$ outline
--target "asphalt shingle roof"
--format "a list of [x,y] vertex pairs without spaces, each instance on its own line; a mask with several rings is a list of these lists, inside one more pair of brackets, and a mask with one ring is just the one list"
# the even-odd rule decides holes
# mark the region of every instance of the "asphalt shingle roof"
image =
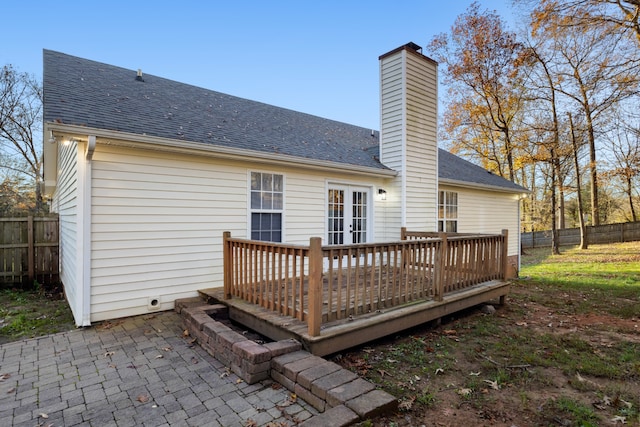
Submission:
[[[45,49],[43,55],[44,121],[186,141],[274,154],[281,154],[303,158],[385,170],[390,169],[379,162],[379,132],[340,122],[233,96],[147,74],[138,80],[134,71]],[[483,169],[440,149],[439,176],[475,183],[515,189],[520,187],[507,180],[490,174]]]
[[498,175],[493,174],[483,168],[442,149],[439,149],[438,170],[439,178],[472,183],[477,185],[488,186],[496,188],[502,188],[506,190],[512,190],[515,192],[525,192],[529,190]]

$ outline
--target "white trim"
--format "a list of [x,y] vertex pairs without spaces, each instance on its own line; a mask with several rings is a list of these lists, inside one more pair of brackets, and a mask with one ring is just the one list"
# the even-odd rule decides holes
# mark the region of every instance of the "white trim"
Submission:
[[78,211],[77,220],[77,262],[76,266],[77,270],[76,275],[79,281],[77,289],[80,302],[80,312],[77,317],[80,321],[79,326],[90,326],[91,322],[91,309],[90,305],[91,291],[91,159],[95,145],[95,136],[88,138],[86,150],[83,154],[80,150],[77,151],[78,165],[78,179],[77,194],[78,200],[77,207]]
[[401,86],[402,90],[401,97],[402,115],[401,122],[402,122],[401,129],[401,162],[402,164],[401,169],[402,173],[400,179],[401,184],[400,193],[401,201],[400,203],[401,227],[407,227],[407,90],[407,50],[403,49],[401,53]]
[[520,189],[511,189],[509,188],[490,185],[458,180],[447,178],[439,178],[438,183],[443,185],[447,185],[466,188],[471,188],[484,190],[488,190],[496,192],[508,193],[517,194],[527,194],[531,192],[530,190],[524,188]]
[[308,159],[295,156],[228,147],[196,142],[172,139],[100,129],[90,129],[81,126],[50,123],[45,123],[45,129],[68,134],[63,136],[78,138],[83,141],[88,130],[97,137],[100,144],[105,144],[150,150],[215,157],[226,159],[248,161],[265,164],[282,166],[283,165],[300,167],[308,169],[347,173],[354,175],[359,175],[379,177],[392,177],[398,175],[395,170],[351,165],[343,163],[313,159]]

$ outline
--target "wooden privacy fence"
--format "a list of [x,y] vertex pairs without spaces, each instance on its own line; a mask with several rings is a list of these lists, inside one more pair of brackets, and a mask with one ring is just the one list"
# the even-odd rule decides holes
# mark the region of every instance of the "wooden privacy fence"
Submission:
[[311,238],[309,245],[292,245],[232,238],[229,232],[224,232],[224,294],[227,299],[235,297],[283,315],[290,316],[306,322],[310,336],[318,336],[322,324],[356,315],[430,299],[441,301],[450,293],[462,290],[481,283],[505,278],[507,254],[507,231],[500,235],[471,235],[449,236],[443,233],[428,238],[405,230],[403,234],[404,240],[396,242],[322,246],[320,238]]
[[58,267],[59,244],[58,235],[58,215],[41,217],[35,216],[4,218],[0,218],[0,284],[31,286],[35,280],[43,284],[53,284],[59,282]]
[[[640,221],[635,222],[619,223],[586,227],[587,244],[602,244],[635,241],[640,241]],[[551,230],[540,231],[523,233],[521,235],[521,246],[525,249],[539,247],[551,247]],[[568,245],[580,245],[580,228],[557,229],[559,246]]]

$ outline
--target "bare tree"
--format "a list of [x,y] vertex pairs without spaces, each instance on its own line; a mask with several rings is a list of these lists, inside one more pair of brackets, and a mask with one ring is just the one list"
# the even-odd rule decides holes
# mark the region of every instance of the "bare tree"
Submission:
[[540,20],[549,19],[550,15],[561,17],[561,25],[568,27],[580,26],[585,27],[591,27],[605,25],[612,25],[620,31],[635,38],[640,46],[640,0],[541,0],[541,7],[537,11]]
[[612,183],[618,182],[622,188],[622,192],[625,194],[629,208],[629,220],[636,222],[639,218],[633,198],[638,196],[638,184],[640,181],[640,127],[634,127],[629,124],[629,119],[618,116],[614,118],[614,122],[613,130],[607,134],[607,139],[610,145],[611,163],[613,167],[602,175],[607,179],[610,179]]
[[571,113],[569,113],[568,116],[570,125],[571,137],[573,148],[574,162],[576,173],[577,197],[578,213],[580,229],[580,239],[581,237],[580,249],[588,249],[588,243],[587,230],[582,206],[581,187],[581,177],[578,156],[578,149],[579,145],[577,141],[575,129]]
[[42,114],[42,87],[32,75],[19,72],[11,65],[4,65],[0,71],[0,151],[2,152],[0,168],[11,171],[20,176],[26,176],[30,178],[35,186],[36,210],[40,209],[42,205],[42,198],[40,187],[42,180],[41,130]]
[[[614,31],[612,26],[602,25],[595,27],[584,27],[577,24],[571,25],[572,17],[554,15],[553,10],[537,10],[533,14],[532,28],[534,36],[545,39],[553,39],[558,53],[554,66],[557,77],[557,89],[571,103],[579,107],[584,118],[590,158],[590,184],[592,225],[598,225],[600,221],[600,211],[598,197],[597,141],[601,134],[597,131],[603,128],[602,120],[603,114],[625,100],[638,95],[638,75],[640,71],[640,58],[637,51],[619,31]],[[543,0],[541,9],[549,5],[556,5],[557,3]],[[541,16],[546,19],[540,22]]]

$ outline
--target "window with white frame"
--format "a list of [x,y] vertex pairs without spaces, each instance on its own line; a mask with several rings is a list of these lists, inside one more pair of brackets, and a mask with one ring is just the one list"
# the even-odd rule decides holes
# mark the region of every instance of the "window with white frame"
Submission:
[[448,191],[439,191],[438,208],[438,232],[457,232],[458,195],[456,192]]
[[283,206],[283,175],[270,173],[258,172],[251,172],[250,183],[251,189],[250,202],[251,206],[250,221],[251,239],[265,241],[278,242],[282,242]]

